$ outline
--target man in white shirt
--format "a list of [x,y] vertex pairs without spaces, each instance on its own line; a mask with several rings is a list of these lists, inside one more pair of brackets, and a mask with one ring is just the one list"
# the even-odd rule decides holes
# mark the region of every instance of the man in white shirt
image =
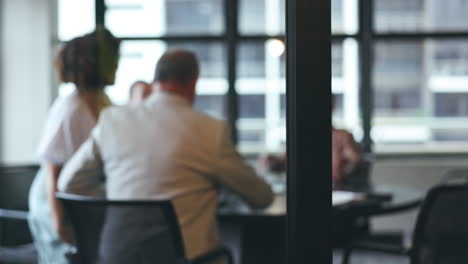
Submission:
[[[225,123],[197,111],[192,108],[195,97],[195,88],[199,73],[197,60],[194,54],[188,51],[178,49],[166,52],[158,62],[152,87],[154,93],[144,103],[131,107],[112,107],[103,112],[91,136],[64,167],[59,179],[59,191],[96,196],[102,186],[108,199],[128,200],[137,199],[169,199],[173,202],[182,232],[186,254],[190,260],[220,245],[216,221],[217,200],[221,186],[237,194],[251,206],[257,208],[267,207],[273,201],[273,195],[270,187],[243,159],[236,150],[230,139],[229,130]],[[104,186],[100,185],[99,180],[101,168],[106,176]]]

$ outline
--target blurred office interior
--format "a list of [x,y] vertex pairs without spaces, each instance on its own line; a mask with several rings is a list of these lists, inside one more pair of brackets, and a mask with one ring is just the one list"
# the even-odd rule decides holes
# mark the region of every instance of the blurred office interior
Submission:
[[[59,85],[54,68],[53,57],[64,42],[94,29],[99,18],[122,42],[119,65],[115,85],[107,87],[107,93],[115,104],[127,103],[130,85],[136,80],[152,81],[156,60],[170,47],[183,47],[195,52],[201,63],[201,76],[197,88],[196,108],[210,115],[223,119],[229,124],[238,150],[258,168],[258,157],[264,153],[284,153],[286,142],[286,51],[285,0],[237,0],[237,9],[226,8],[226,0],[103,0],[106,10],[96,11],[96,0],[0,0],[0,85],[1,89],[0,134],[0,163],[7,166],[38,165],[36,151],[48,110],[54,99],[69,94],[74,88],[69,85]],[[372,161],[369,180],[374,184],[400,186],[423,194],[440,181],[447,171],[468,166],[468,7],[468,0],[331,0],[331,92],[336,102],[332,121],[335,127],[349,130]],[[369,221],[371,230],[377,232],[411,232],[418,214],[416,209],[393,215],[374,217]],[[285,193],[286,173],[272,174],[259,169],[278,193]],[[373,263],[382,262],[381,255],[361,253],[354,261]],[[404,258],[396,260],[388,257],[389,263],[409,263]],[[335,251],[334,262],[340,262],[341,252]],[[311,75],[310,89],[319,89]]]

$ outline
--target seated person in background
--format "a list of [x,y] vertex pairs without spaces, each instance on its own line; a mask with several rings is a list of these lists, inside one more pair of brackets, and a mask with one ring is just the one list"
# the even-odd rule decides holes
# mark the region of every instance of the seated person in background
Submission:
[[[339,185],[343,180],[343,178],[351,173],[361,160],[361,152],[358,145],[351,134],[345,130],[341,129],[337,129],[332,126],[332,177],[334,185]],[[285,171],[287,162],[285,153],[284,152],[280,155],[271,155],[271,154],[261,158],[263,165],[273,172],[280,172]],[[332,98],[332,110],[334,107],[334,98]]]
[[351,173],[361,159],[361,154],[358,145],[354,140],[353,136],[345,130],[341,129],[336,129],[332,126],[332,177],[335,184],[342,182],[343,178]]
[[[335,186],[340,185],[343,181],[344,177],[351,175],[354,170],[361,160],[361,152],[358,145],[355,141],[351,133],[343,129],[336,129],[332,124],[332,176],[333,182]],[[332,94],[332,113],[335,108],[335,98]]]
[[134,105],[132,104],[137,104],[142,102],[151,95],[152,92],[151,85],[143,81],[135,81],[130,87],[129,101],[128,103]]
[[[177,49],[166,52],[158,61],[152,86],[154,93],[143,103],[135,107],[113,107],[103,112],[91,136],[66,165],[60,177],[59,190],[65,192],[86,195],[88,191],[99,188],[99,170],[103,168],[106,177],[104,182],[105,196],[109,199],[127,200],[142,199],[170,199],[174,205],[181,229],[187,258],[191,259],[219,246],[220,241],[216,221],[216,215],[219,190],[223,187],[238,195],[251,206],[257,208],[267,207],[273,201],[273,194],[269,185],[255,173],[254,169],[247,164],[236,150],[230,139],[229,130],[225,123],[193,109],[193,104],[195,97],[195,88],[199,73],[198,62],[194,54],[188,51]],[[129,247],[136,247],[129,241],[119,241]],[[125,254],[125,252],[113,252],[113,254]]]

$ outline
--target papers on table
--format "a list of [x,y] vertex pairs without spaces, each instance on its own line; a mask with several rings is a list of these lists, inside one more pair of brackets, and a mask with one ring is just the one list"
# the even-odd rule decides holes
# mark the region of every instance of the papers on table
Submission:
[[342,205],[350,202],[357,199],[361,194],[359,193],[347,191],[333,191],[332,194],[332,205],[335,206]]

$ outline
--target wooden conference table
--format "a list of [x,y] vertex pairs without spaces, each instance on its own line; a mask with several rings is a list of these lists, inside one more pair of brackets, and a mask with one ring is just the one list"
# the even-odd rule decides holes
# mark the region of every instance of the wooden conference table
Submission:
[[[276,194],[273,204],[264,210],[252,210],[237,198],[231,197],[226,198],[220,205],[218,212],[218,217],[222,239],[225,246],[229,247],[233,253],[235,264],[266,264],[285,263],[286,219],[286,194],[282,192]],[[347,193],[333,193],[333,217],[353,221],[354,219],[397,212],[417,207],[423,198],[423,193],[416,191],[404,186],[396,185],[376,185],[364,190],[357,194],[353,194],[353,199],[346,201],[336,202],[336,197]]]

